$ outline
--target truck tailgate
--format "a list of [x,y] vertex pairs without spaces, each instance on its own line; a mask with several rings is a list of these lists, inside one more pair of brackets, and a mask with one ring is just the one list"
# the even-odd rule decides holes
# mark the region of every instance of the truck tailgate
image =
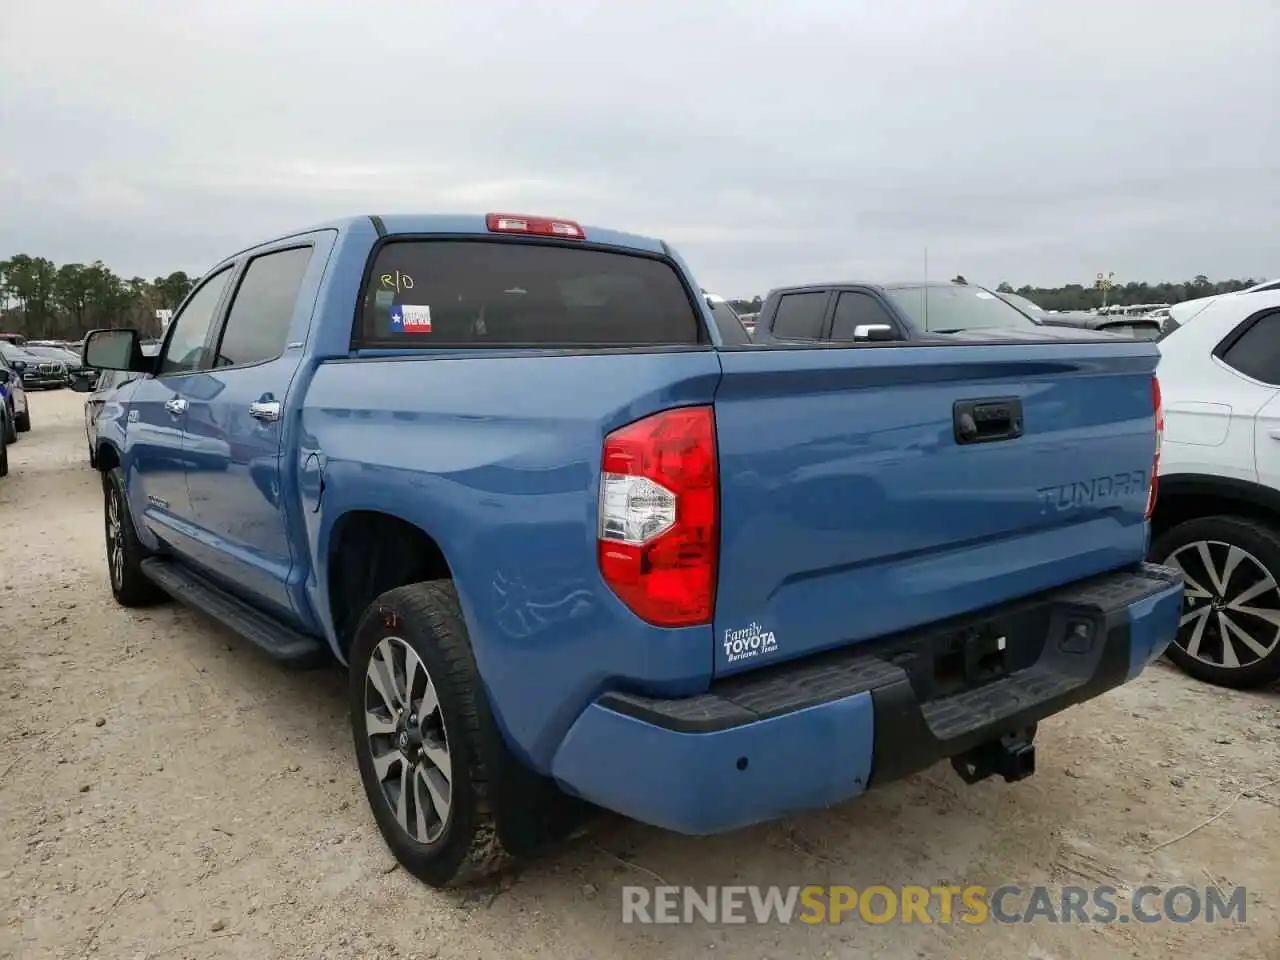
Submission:
[[[715,400],[721,486],[721,547],[716,615],[715,671],[722,675],[845,645],[989,606],[1141,561],[1146,551],[1145,511],[1156,440],[1152,380],[1159,354],[1150,342],[1083,343],[730,350],[720,352],[724,375]],[[1021,434],[988,442],[985,432],[1005,433],[1002,417],[1020,409]]]

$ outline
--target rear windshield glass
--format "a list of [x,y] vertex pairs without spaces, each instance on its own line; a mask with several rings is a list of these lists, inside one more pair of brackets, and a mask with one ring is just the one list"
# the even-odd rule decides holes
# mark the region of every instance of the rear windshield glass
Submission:
[[25,361],[30,361],[37,358],[24,349],[12,345],[5,341],[0,341],[0,355],[3,355],[10,362],[18,360]]
[[379,249],[362,302],[362,338],[366,344],[431,347],[538,346],[589,347],[593,346],[693,344],[702,340],[702,322],[676,272],[668,263],[644,256],[527,242],[433,240],[391,242]]
[[906,287],[890,289],[884,291],[898,308],[908,316],[919,329],[929,332],[940,333],[977,329],[996,329],[1005,328],[1036,329],[1035,322],[994,294],[980,288],[956,284],[952,286]]

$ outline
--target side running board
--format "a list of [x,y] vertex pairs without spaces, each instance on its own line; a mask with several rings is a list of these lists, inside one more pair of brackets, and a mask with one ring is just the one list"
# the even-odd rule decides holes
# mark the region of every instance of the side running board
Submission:
[[273,660],[295,666],[315,666],[328,660],[328,648],[320,640],[305,635],[282,624],[180,564],[166,558],[154,557],[143,561],[142,568],[146,576],[175,599],[213,618],[257,647]]

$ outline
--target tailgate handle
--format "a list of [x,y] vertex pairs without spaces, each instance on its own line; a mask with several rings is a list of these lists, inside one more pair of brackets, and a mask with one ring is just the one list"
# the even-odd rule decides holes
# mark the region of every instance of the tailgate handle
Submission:
[[956,401],[953,406],[954,435],[958,444],[994,442],[1015,439],[1023,435],[1023,415],[1021,399],[1017,397],[996,398]]

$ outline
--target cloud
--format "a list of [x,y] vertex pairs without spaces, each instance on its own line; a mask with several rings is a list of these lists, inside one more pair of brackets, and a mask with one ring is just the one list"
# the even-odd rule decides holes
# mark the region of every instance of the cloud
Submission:
[[1280,148],[1280,75],[1263,37],[1280,35],[1280,8],[1271,0],[1220,0],[1209,17],[1199,5],[1129,0],[1028,3],[1011,0],[807,0],[784,5],[748,0],[733,5],[656,0],[636,6],[586,0],[556,8],[499,0],[479,4],[386,2],[365,8],[340,0],[231,0],[186,6],[160,0],[105,6],[86,0],[49,0],[0,8],[0,255],[24,250],[62,260],[103,259],[125,275],[201,269],[235,248],[333,216],[366,212],[526,210],[662,236],[679,247],[707,288],[742,295],[805,279],[919,277],[927,248],[931,273],[997,282],[1087,282],[1099,269],[1146,280],[1280,274],[1280,183],[1272,173]]

